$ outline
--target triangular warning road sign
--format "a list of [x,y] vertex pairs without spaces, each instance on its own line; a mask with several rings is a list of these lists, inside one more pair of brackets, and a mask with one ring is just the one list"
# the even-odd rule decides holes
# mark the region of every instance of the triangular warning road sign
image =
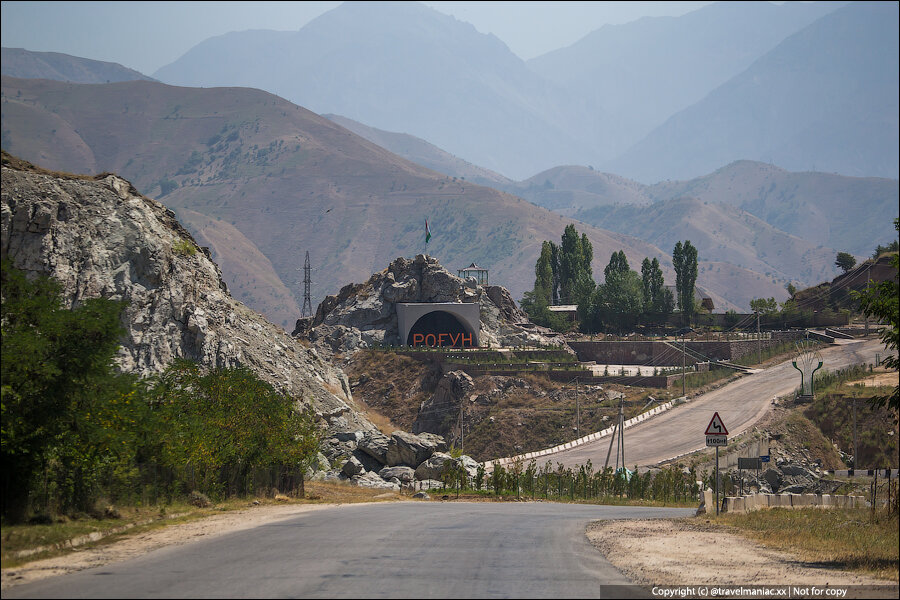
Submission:
[[727,435],[728,433],[717,411],[713,416],[709,424],[706,429],[705,434],[708,435]]

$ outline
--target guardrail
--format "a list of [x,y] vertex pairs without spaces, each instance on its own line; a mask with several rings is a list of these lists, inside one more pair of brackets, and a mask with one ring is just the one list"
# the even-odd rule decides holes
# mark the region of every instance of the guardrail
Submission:
[[[593,442],[608,436],[612,435],[615,426],[613,426],[566,443],[550,448],[520,455],[487,461],[483,463],[486,468],[491,468],[494,463],[504,467],[517,461],[530,461],[562,451],[577,447],[586,443]],[[686,401],[686,397],[680,397],[656,407],[624,422],[624,428],[629,428]]]

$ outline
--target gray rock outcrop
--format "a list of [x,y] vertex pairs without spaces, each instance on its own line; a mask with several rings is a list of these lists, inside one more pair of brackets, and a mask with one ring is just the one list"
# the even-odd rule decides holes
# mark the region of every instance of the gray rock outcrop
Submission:
[[434,394],[422,404],[412,427],[413,433],[420,435],[424,432],[440,431],[443,427],[446,417],[459,412],[461,403],[468,400],[475,387],[472,377],[463,371],[450,371],[440,380]]
[[396,303],[446,302],[479,303],[481,319],[480,342],[482,346],[565,345],[562,337],[553,331],[532,325],[527,316],[515,303],[508,291],[500,286],[480,286],[451,274],[434,257],[419,255],[413,259],[399,258],[393,261],[386,270],[372,275],[366,283],[345,285],[337,295],[327,296],[320,304],[312,321],[299,321],[293,335],[306,335],[321,349],[334,352],[351,352],[358,349],[383,345],[400,345]]
[[73,307],[86,298],[100,297],[129,301],[121,320],[126,332],[116,360],[123,371],[145,375],[162,372],[175,358],[187,358],[210,367],[246,366],[267,382],[303,402],[310,402],[331,431],[371,431],[375,426],[351,408],[349,385],[344,374],[324,361],[321,356],[230,296],[217,266],[176,219],[174,213],[161,204],[138,193],[129,182],[114,175],[92,177],[64,176],[43,172],[35,168],[11,168],[4,159],[0,213],[0,254],[25,272],[52,276],[61,283],[65,303]]

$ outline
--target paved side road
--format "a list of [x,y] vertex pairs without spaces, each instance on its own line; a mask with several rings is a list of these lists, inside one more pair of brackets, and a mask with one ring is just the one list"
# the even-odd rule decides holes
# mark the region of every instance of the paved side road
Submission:
[[164,598],[199,597],[216,598],[271,597],[334,598],[580,598],[621,597],[641,592],[635,588],[600,588],[631,583],[588,542],[585,532],[589,522],[599,519],[640,519],[689,516],[695,510],[557,504],[553,503],[465,503],[406,502],[400,503],[347,505],[314,511],[251,529],[176,547],[163,548],[135,559],[3,590],[3,598]]
[[[800,386],[800,376],[789,360],[756,373],[743,376],[734,382],[696,398],[625,430],[625,462],[630,469],[634,465],[651,466],[687,453],[705,448],[705,430],[713,415],[718,412],[731,437],[744,432],[763,416],[770,406],[773,397],[788,395]],[[876,353],[884,351],[884,344],[878,340],[854,341],[840,343],[820,351],[824,362],[823,369],[836,370],[859,363],[874,363]],[[548,460],[568,466],[583,464],[590,460],[595,469],[602,468],[609,451],[611,435],[599,440],[541,458],[542,462]],[[610,460],[615,461],[615,445]]]

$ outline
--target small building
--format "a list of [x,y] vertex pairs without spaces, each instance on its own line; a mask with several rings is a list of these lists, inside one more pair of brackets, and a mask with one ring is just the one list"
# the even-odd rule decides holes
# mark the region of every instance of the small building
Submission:
[[476,263],[472,262],[468,267],[458,270],[458,276],[463,279],[470,277],[474,277],[478,285],[488,285],[488,270],[480,267]]
[[548,310],[553,313],[568,316],[571,322],[575,323],[577,320],[577,313],[578,305],[556,305],[554,306],[548,306]]

